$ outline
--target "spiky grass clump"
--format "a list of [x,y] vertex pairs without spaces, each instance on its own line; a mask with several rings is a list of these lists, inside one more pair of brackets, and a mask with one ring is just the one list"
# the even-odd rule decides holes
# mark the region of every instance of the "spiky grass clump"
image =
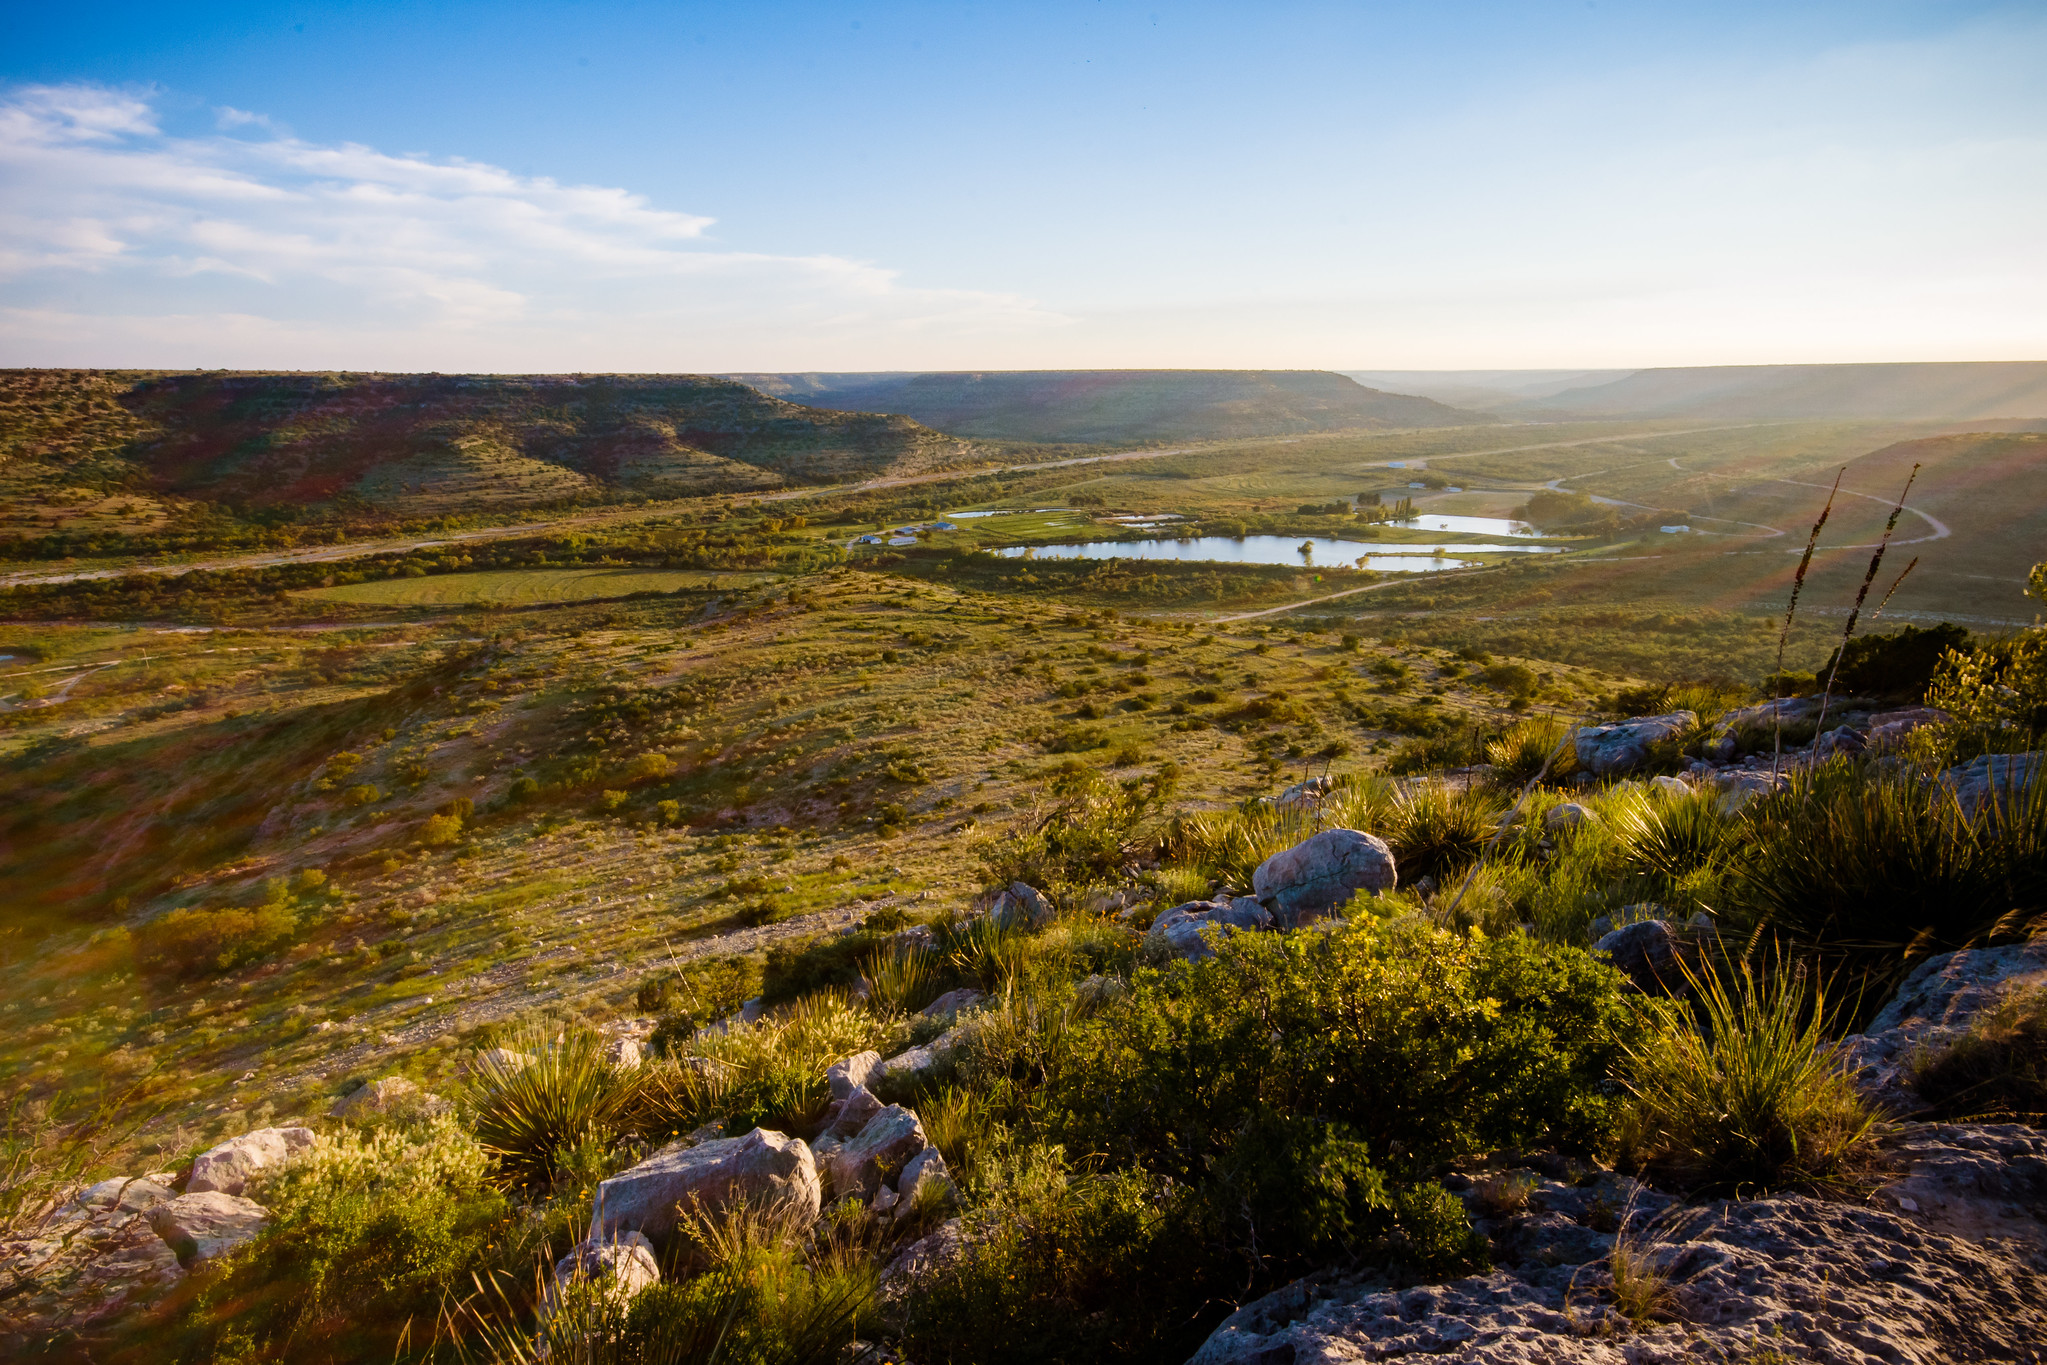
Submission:
[[919,1010],[936,996],[940,980],[940,963],[935,953],[912,942],[891,940],[870,954],[863,964],[862,973],[868,983],[870,1004],[887,1018]]
[[1495,767],[1494,781],[1499,785],[1517,787],[1524,785],[1546,770],[1546,780],[1555,781],[1576,771],[1574,746],[1564,742],[1571,729],[1564,721],[1551,717],[1533,717],[1515,723],[1485,746],[1485,761]]
[[1840,1181],[1853,1154],[1869,1137],[1877,1120],[1847,1076],[1837,1047],[1828,1038],[1829,1013],[1824,991],[1781,969],[1765,975],[1746,962],[1688,975],[1696,999],[1696,1016],[1667,1007],[1643,1040],[1628,1045],[1630,1105],[1627,1143],[1638,1161],[1695,1188],[1739,1193]]
[[1470,865],[1493,836],[1499,816],[1489,795],[1477,790],[1459,791],[1439,782],[1420,782],[1394,798],[1384,826],[1384,836],[1394,852],[1401,882],[1410,884],[1424,875],[1440,881]]
[[479,1056],[465,1099],[474,1134],[510,1184],[536,1188],[550,1187],[569,1167],[586,1164],[590,1147],[609,1144],[631,1126],[647,1074],[638,1068],[616,1068],[605,1058],[602,1039],[585,1029],[569,1028],[553,1035],[534,1027],[501,1038],[499,1051]]
[[804,1132],[820,1118],[829,1098],[824,1072],[834,1061],[877,1045],[887,1031],[883,1024],[845,995],[828,991],[804,998],[752,1026],[741,1025],[696,1041],[682,1064],[707,1077],[696,1088],[708,1098],[694,1112],[676,1115],[669,1122],[671,1127],[723,1119],[728,1133],[739,1134],[758,1126]]
[[1720,887],[1740,844],[1741,823],[1723,813],[1712,791],[1669,797],[1630,793],[1607,804],[1606,823],[1628,872],[1642,882],[1638,899],[1655,900],[1673,908],[1715,910],[1721,902]]
[[1922,1060],[1913,1070],[1912,1085],[1938,1117],[1957,1119],[1993,1119],[2040,1123],[2047,1115],[2047,987],[2009,992],[1951,1046]]
[[1913,962],[1926,954],[1992,942],[2021,940],[2047,923],[2047,781],[2036,781],[1970,815],[1962,812],[1949,788],[1907,772],[1883,772],[1840,760],[1796,774],[1792,789],[1746,810],[1740,857],[1731,862],[1730,902],[1742,927],[1813,951],[1856,983],[1873,1009]]

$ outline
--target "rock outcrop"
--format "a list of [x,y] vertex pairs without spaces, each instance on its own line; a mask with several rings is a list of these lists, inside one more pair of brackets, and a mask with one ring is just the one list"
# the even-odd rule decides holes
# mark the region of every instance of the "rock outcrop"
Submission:
[[1910,1070],[1916,1058],[1954,1043],[1978,1017],[1994,1008],[2008,991],[2047,982],[2047,939],[2024,944],[1953,952],[1928,958],[1908,975],[1893,998],[1862,1033],[1843,1040],[1843,1054],[1855,1069],[1857,1084],[1872,1100],[1895,1114],[1910,1114],[1921,1107],[1910,1087]]
[[1253,892],[1257,901],[1268,909],[1279,926],[1288,929],[1334,913],[1360,891],[1376,894],[1393,889],[1397,881],[1394,856],[1385,841],[1354,829],[1328,829],[1266,859],[1253,873]]
[[1037,890],[1020,881],[1011,884],[998,893],[990,904],[986,915],[1001,929],[1035,931],[1050,923],[1053,917],[1053,908]]
[[[2036,1362],[2047,1360],[2047,1274],[2013,1232],[2038,1229],[2039,1184],[2004,1177],[2008,1222],[1993,1229],[1937,1212],[1980,1197],[1972,1183],[1989,1172],[2029,1171],[2043,1140],[2026,1129],[2007,1141],[1988,1130],[1906,1128],[1889,1150],[1911,1170],[1889,1208],[1790,1195],[1679,1207],[1607,1174],[1594,1180],[1612,1188],[1591,1198],[1574,1198],[1584,1187],[1537,1179],[1525,1213],[1475,1220],[1491,1241],[1496,1270],[1449,1283],[1405,1288],[1381,1280],[1310,1277],[1249,1305],[1221,1324],[1190,1365],[1242,1365],[1425,1357],[1450,1365],[1675,1365],[1679,1362],[1772,1358],[1846,1365],[1904,1362]],[[1615,1310],[1609,1259],[1619,1235],[1667,1280],[1669,1303],[1654,1319],[1637,1325]],[[1987,1142],[1988,1152],[1957,1144]]]
[[1636,988],[1646,994],[1662,996],[1676,993],[1683,987],[1683,975],[1679,968],[1678,942],[1668,923],[1659,919],[1645,919],[1611,930],[1594,944],[1593,952],[1607,955],[1615,967],[1626,975]]
[[295,1126],[283,1128],[264,1128],[221,1143],[195,1158],[185,1189],[188,1194],[212,1192],[242,1195],[250,1178],[258,1171],[284,1163],[293,1155],[314,1145],[315,1135],[309,1128]]
[[181,1265],[188,1269],[214,1259],[255,1238],[269,1222],[269,1209],[248,1199],[216,1191],[186,1194],[151,1208],[146,1215],[153,1229],[176,1256]]
[[566,1286],[579,1281],[591,1283],[607,1296],[621,1302],[629,1301],[643,1290],[660,1282],[660,1274],[652,1242],[639,1232],[626,1231],[607,1241],[587,1241],[572,1249],[554,1268],[554,1285],[549,1296],[553,1300]]
[[862,1124],[855,1135],[829,1155],[825,1167],[833,1196],[872,1199],[885,1187],[892,1189],[911,1159],[930,1145],[916,1112],[899,1105],[889,1105],[878,1110]]
[[2033,753],[1985,755],[1943,772],[1940,780],[1953,789],[1957,803],[1966,815],[1974,816],[1987,802],[1994,800],[2002,807],[2020,796],[2041,776],[2042,752]]
[[640,1232],[660,1248],[676,1231],[683,1209],[714,1215],[742,1201],[753,1211],[778,1210],[794,1224],[807,1225],[821,1209],[821,1184],[811,1149],[804,1141],[758,1127],[743,1137],[716,1139],[689,1146],[673,1145],[599,1185],[594,1198],[591,1225],[593,1240],[607,1245],[626,1232]]
[[1172,956],[1192,960],[1215,956],[1214,943],[1229,933],[1269,929],[1275,926],[1274,916],[1254,897],[1240,897],[1209,902],[1191,902],[1176,906],[1160,914],[1146,934],[1141,947],[1147,957],[1158,961]]
[[1695,712],[1684,710],[1662,715],[1632,718],[1608,725],[1581,727],[1575,738],[1575,756],[1579,768],[1596,776],[1628,772],[1640,767],[1647,759],[1650,746],[1658,742],[1674,739],[1696,727],[1698,722]]

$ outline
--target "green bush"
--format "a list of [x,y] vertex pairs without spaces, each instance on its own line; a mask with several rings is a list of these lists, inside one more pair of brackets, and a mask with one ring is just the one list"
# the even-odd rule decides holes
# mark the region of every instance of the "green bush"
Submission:
[[288,901],[276,900],[253,909],[175,909],[145,924],[135,934],[140,964],[149,969],[189,976],[230,970],[264,955],[290,937],[297,927],[296,915]]
[[[1515,937],[1481,941],[1420,925],[1356,920],[1329,933],[1231,937],[1214,960],[1140,975],[1126,1000],[1078,1026],[1046,1084],[1050,1132],[1071,1150],[1101,1153],[1107,1162],[1167,1177],[1198,1192],[1219,1223],[1274,1257],[1320,1255],[1397,1231],[1398,1191],[1428,1184],[1434,1163],[1463,1152],[1513,1146],[1590,1149],[1609,1135],[1618,1109],[1608,1078],[1630,1023],[1618,975],[1583,952]],[[1429,1255],[1452,1255],[1437,1230],[1428,1234]]]
[[539,1258],[563,1251],[570,1238],[566,1212],[549,1211],[538,1220],[521,1216],[490,1180],[490,1157],[465,1132],[445,1121],[411,1134],[390,1132],[323,1138],[308,1155],[260,1177],[249,1193],[272,1211],[273,1221],[264,1235],[230,1257],[213,1276],[194,1277],[190,1298],[178,1306],[167,1332],[137,1346],[133,1359],[341,1361],[393,1359],[406,1337],[428,1333],[445,1296],[468,1293],[472,1274],[523,1273]]
[[1166,1181],[1134,1172],[1073,1178],[1056,1149],[1028,1152],[1015,1163],[1022,1171],[970,1215],[967,1252],[922,1282],[905,1304],[904,1344],[912,1358],[938,1365],[1023,1365],[1027,1362],[1180,1361],[1196,1350],[1242,1280],[1199,1220],[1191,1199]]

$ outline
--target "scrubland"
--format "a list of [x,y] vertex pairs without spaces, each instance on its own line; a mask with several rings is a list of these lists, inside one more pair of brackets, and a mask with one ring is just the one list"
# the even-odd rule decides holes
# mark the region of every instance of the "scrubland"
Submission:
[[[1679,771],[1773,667],[1790,555],[1750,573],[1750,540],[1662,545],[1626,528],[1562,540],[1572,555],[1384,585],[1354,570],[1000,559],[975,547],[1121,533],[1094,518],[1152,511],[1288,534],[1361,534],[1370,521],[1319,500],[1407,493],[1404,462],[1474,449],[1470,430],[1304,438],[1151,460],[768,502],[682,502],[590,528],[301,563],[19,586],[0,599],[0,900],[9,906],[0,1082],[9,1097],[7,1217],[90,1175],[176,1170],[216,1139],[303,1118],[324,1130],[315,1154],[257,1182],[271,1229],[168,1297],[100,1360],[835,1360],[856,1335],[922,1362],[1185,1358],[1233,1308],[1319,1267],[1375,1267],[1402,1284],[1482,1268],[1488,1254],[1446,1172],[1502,1152],[1624,1167],[1684,1192],[1865,1191],[1872,1123],[1830,1051],[1927,952],[2036,934],[2047,899],[2047,783],[2009,805],[1966,814],[1914,777],[1988,750],[2037,748],[2038,717],[1993,699],[2026,674],[2028,641],[1994,641],[1940,699],[1958,719],[1891,762],[1842,756],[1743,806],[1577,775],[1573,723],[1685,707],[1698,722],[1639,773]],[[633,1305],[548,1295],[536,1278],[587,1231],[592,1185],[671,1141],[763,1127],[808,1137],[826,1114],[828,1064],[870,1046],[888,1057],[958,1027],[944,1063],[882,1095],[916,1109],[956,1188],[895,1218],[853,1201],[796,1230],[757,1210],[694,1225]],[[1401,884],[1310,929],[1227,937],[1202,961],[1174,961],[1146,930],[1170,906],[1248,890],[1262,860],[1330,826],[1373,831],[1393,849]],[[1491,441],[1540,447],[1471,461],[1489,478],[1436,509],[1497,513],[1615,453],[1610,423]],[[2025,1114],[2039,1020],[2022,1000],[1948,1064],[1947,1115]],[[1645,1001],[1589,945],[1651,910],[1684,927],[1694,1009]],[[880,1282],[893,1257],[952,1219],[962,1247],[904,1300]],[[330,1105],[395,1074],[453,1102],[338,1121]],[[1006,505],[1064,511],[973,520],[907,548],[850,548],[858,533]],[[1654,423],[1627,441],[1659,467],[1731,453]],[[982,914],[993,891],[1020,880],[1044,893],[1048,922],[1006,927]],[[1808,611],[1784,661],[1811,686],[1839,628]],[[1654,1320],[1654,1285],[1631,1297],[1618,1260],[1606,1296],[1622,1319]],[[602,1045],[630,1020],[651,1051],[638,1069],[612,1068]],[[1894,616],[1958,600],[1932,576],[1899,590]],[[917,1012],[964,987],[987,993],[984,1009],[949,1019]],[[1846,554],[1806,586],[1825,608],[1845,601]],[[1260,802],[1321,774],[1334,784],[1317,806]],[[481,1060],[495,1046],[544,1062],[513,1069]],[[706,1032],[758,998],[759,1022]]]

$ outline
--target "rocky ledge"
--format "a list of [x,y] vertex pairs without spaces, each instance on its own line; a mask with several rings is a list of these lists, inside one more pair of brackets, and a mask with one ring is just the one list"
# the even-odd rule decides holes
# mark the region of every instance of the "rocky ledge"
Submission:
[[[1266,1365],[1427,1357],[1437,1362],[1507,1365],[1541,1362],[1628,1365],[1705,1361],[1810,1361],[1833,1365],[2047,1360],[2047,1135],[2021,1126],[1906,1125],[1886,1135],[1880,1151],[1890,1182],[1866,1201],[1828,1200],[1797,1195],[1685,1205],[1615,1173],[1525,1169],[1457,1179],[1496,1261],[1493,1271],[1444,1284],[1406,1287],[1373,1278],[1309,1277],[1249,1305],[1224,1322],[1195,1356],[1191,1365]],[[1617,1243],[1664,1283],[1630,1318],[1618,1307],[1611,1268]],[[1512,1214],[1487,1213],[1508,1187],[1526,1204]]]

